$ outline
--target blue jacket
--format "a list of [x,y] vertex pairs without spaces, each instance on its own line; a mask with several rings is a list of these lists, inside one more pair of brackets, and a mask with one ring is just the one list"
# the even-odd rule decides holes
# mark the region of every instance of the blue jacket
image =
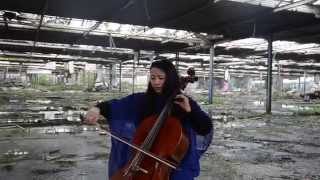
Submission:
[[[138,116],[143,104],[141,104],[146,93],[137,93],[125,97],[121,99],[115,99],[108,102],[109,113],[106,118],[107,118],[110,128],[113,133],[122,137],[130,141],[131,141],[136,128],[138,124]],[[197,135],[197,133],[192,129],[190,124],[186,118],[182,122],[182,126],[184,127],[186,134],[189,139],[189,148],[186,154],[182,160],[179,165],[179,170],[172,171],[170,179],[173,180],[191,180],[199,175],[200,169],[199,160],[201,155],[206,151],[210,144],[212,139],[212,130],[208,135],[204,136]],[[117,170],[121,168],[128,161],[130,157],[129,152],[129,146],[122,143],[112,138],[112,144],[111,151],[109,159],[108,171],[109,177]],[[199,106],[195,101],[190,98],[190,103],[192,111],[193,118],[197,118],[197,121],[201,121],[201,117],[207,115]],[[157,109],[160,112],[165,102],[161,102],[165,100],[160,99],[156,101],[157,105]]]

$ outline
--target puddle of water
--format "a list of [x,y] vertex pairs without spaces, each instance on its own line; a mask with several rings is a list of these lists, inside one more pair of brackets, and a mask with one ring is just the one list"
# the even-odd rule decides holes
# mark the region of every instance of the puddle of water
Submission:
[[97,127],[83,126],[52,126],[54,127],[40,128],[37,131],[37,133],[44,134],[58,134],[62,133],[71,134],[76,134],[81,133],[85,131],[90,131],[94,132],[99,131],[101,130]]
[[234,121],[235,119],[235,117],[231,115],[214,115],[210,117],[212,118],[212,120],[216,121],[225,122]]
[[60,118],[60,119],[64,117],[63,116],[64,112],[62,111],[39,111],[39,113],[44,115],[44,119],[47,120],[52,120]]
[[39,113],[44,115],[44,119],[47,120],[65,119],[67,119],[69,121],[80,121],[80,114],[84,113],[84,111],[71,111],[73,110],[64,111],[58,110],[60,111],[39,111]]
[[264,106],[265,104],[265,102],[263,101],[255,101],[254,100],[253,105],[258,106]]
[[257,128],[266,126],[266,123],[265,122],[257,121],[247,121],[241,120],[243,121],[238,121],[223,123],[216,123],[217,127],[226,128],[244,128],[249,127],[253,128],[251,127]]
[[24,102],[29,103],[34,103],[45,104],[49,104],[53,101],[49,100],[44,100],[39,99],[35,100],[27,100]]
[[19,161],[26,158],[29,154],[29,152],[27,151],[23,151],[19,149],[11,149],[13,150],[9,150],[4,153],[0,154],[0,164],[3,164],[8,165],[9,171],[11,170],[10,167],[11,165],[12,167],[12,163]]
[[64,115],[67,120],[69,121],[73,121],[80,122],[81,120],[80,121],[80,116],[81,114],[85,114],[85,111],[79,111],[67,110],[69,111],[65,111]]
[[299,106],[286,104],[282,104],[281,107],[281,108],[286,109],[299,111],[297,110],[308,110],[312,109],[312,108],[305,106]]
[[0,112],[0,115],[4,115],[13,114],[15,112]]
[[34,119],[15,119],[1,120],[0,118],[1,122],[0,120],[1,123],[0,124],[5,123],[3,124],[7,123],[9,124],[18,123],[37,123],[41,121],[40,119],[36,119],[32,118]]
[[15,150],[10,150],[5,153],[4,154],[4,155],[9,156],[18,156],[27,155],[30,153],[26,151],[21,151],[17,149],[13,149]]

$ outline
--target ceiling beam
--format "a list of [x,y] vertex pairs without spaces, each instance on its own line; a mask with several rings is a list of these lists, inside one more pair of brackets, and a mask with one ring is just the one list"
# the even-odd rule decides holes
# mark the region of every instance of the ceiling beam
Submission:
[[38,26],[36,30],[36,32],[33,44],[33,48],[35,47],[39,37],[40,29],[41,31],[41,26],[42,26],[45,13],[47,11],[48,5],[48,1],[50,0],[45,0],[42,8],[40,20]]
[[9,58],[12,60],[16,59],[14,58],[21,59],[26,59],[37,60],[41,60],[44,62],[48,61],[63,62],[74,61],[81,62],[85,62],[99,64],[107,64],[115,62],[115,59],[111,60],[109,59],[97,58],[70,56],[63,56],[55,55],[53,56],[49,54],[34,54],[36,53],[30,54],[24,54],[12,52],[2,52],[0,55],[0,56],[5,58]]
[[301,6],[307,4],[315,2],[317,0],[302,0],[295,2],[285,5],[278,7],[274,9],[273,10],[274,13],[277,12],[285,10],[287,10]]
[[[117,37],[113,37],[114,42],[116,43],[118,47],[125,48],[140,50],[155,50],[159,52],[175,52],[189,46],[185,43],[169,42],[163,45],[160,41],[156,41],[141,39],[128,39]],[[70,32],[64,32],[48,30],[42,30],[39,36],[39,42],[57,43],[64,44],[71,44],[78,38],[79,34]],[[16,29],[11,28],[7,30],[0,28],[0,38],[3,39],[24,40],[28,41],[32,41],[35,34],[33,30],[24,28],[14,28]],[[107,40],[108,36],[96,35],[90,35],[83,39],[78,43],[81,45],[92,45],[97,46],[108,47],[108,42]]]
[[29,44],[15,43],[1,42],[0,40],[0,49],[3,51],[10,51],[22,53],[27,53],[31,52],[47,54],[68,55],[73,56],[94,57],[99,58],[97,57],[104,58],[115,58],[123,60],[132,59],[134,55],[129,52],[120,52],[116,50],[113,51],[112,49],[104,51],[96,49],[97,50],[92,50],[87,48],[83,48],[58,46],[57,45],[53,46],[45,46],[41,44],[39,44],[34,48]]

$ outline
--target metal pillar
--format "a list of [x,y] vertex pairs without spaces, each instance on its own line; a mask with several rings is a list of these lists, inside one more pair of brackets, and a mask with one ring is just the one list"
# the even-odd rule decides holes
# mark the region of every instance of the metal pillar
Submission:
[[303,88],[304,96],[304,100],[306,100],[306,71],[304,71],[304,83]]
[[209,97],[208,101],[210,105],[211,104],[213,103],[213,90],[214,82],[213,82],[214,80],[213,75],[214,77],[213,70],[214,58],[215,54],[214,49],[214,44],[212,44],[210,48],[210,64],[209,69],[210,67],[209,80],[209,91],[208,93]]
[[133,65],[132,80],[132,93],[136,92],[135,91],[135,67],[136,69],[135,64],[137,61],[138,63],[138,57],[139,59],[138,55],[139,57],[139,53],[140,52],[136,51],[134,53]]
[[281,89],[280,80],[281,78],[280,74],[281,68],[279,62],[278,65],[278,73],[277,84],[277,88],[279,92]]
[[113,84],[113,70],[111,62],[109,65],[109,90],[112,90]]
[[21,62],[19,65],[19,75],[22,81],[22,70],[23,64]]
[[120,67],[119,72],[120,70],[119,75],[119,92],[123,91],[122,90],[122,61],[120,61]]
[[317,84],[319,84],[320,80],[320,75],[319,77],[320,74],[316,73],[314,75],[314,82]]
[[26,80],[26,71],[23,71],[23,63],[20,63],[19,68],[19,74],[21,82],[27,81]]
[[278,89],[280,92],[282,97],[283,93],[282,95],[283,91],[283,78],[281,76],[281,66],[279,62],[278,67]]
[[3,78],[3,80],[6,80],[8,75],[9,69],[9,67],[5,67]]
[[271,114],[272,95],[272,57],[273,59],[272,52],[273,51],[272,48],[273,48],[272,46],[273,38],[271,34],[268,39],[268,61],[267,78],[267,83],[266,96],[267,94],[266,101],[266,112],[267,114]]
[[176,56],[175,63],[177,73],[179,73],[179,52],[176,52]]
[[299,93],[301,93],[301,77],[299,76],[298,82],[299,84],[298,85]]

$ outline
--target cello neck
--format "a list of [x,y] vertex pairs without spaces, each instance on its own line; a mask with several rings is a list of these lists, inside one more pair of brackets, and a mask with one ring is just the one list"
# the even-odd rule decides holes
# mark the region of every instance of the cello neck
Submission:
[[154,125],[150,131],[149,131],[148,135],[145,140],[143,144],[142,143],[142,148],[149,150],[151,147],[154,141],[158,134],[158,133],[164,122],[167,118],[170,115],[173,104],[173,100],[177,93],[173,93],[168,99],[165,105],[157,118],[157,119]]

